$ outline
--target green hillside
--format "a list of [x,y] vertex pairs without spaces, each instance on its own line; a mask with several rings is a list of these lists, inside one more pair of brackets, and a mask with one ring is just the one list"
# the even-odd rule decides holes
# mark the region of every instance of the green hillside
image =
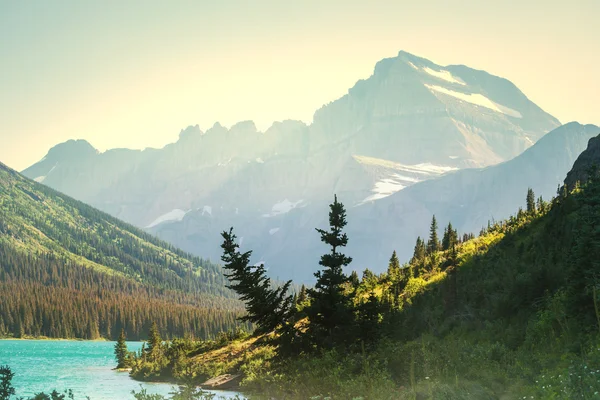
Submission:
[[209,337],[222,330],[232,329],[242,309],[234,294],[225,287],[225,280],[219,267],[207,261],[183,252],[135,228],[82,203],[26,178],[0,163],[0,336],[42,336],[68,338],[116,338],[123,327],[131,339],[145,338],[152,320],[159,322],[167,336],[184,336]]
[[[272,335],[250,338],[234,338],[222,348],[210,343],[169,343],[167,354],[183,347],[190,357],[162,361],[163,370],[157,376],[171,375],[179,379],[206,378],[223,373],[242,374],[242,387],[259,398],[318,399],[600,399],[600,177],[592,165],[581,165],[580,159],[576,164],[580,170],[587,170],[586,182],[576,182],[570,191],[563,187],[550,202],[535,198],[533,191],[523,195],[525,209],[520,209],[508,220],[491,224],[478,235],[459,235],[447,224],[442,237],[433,221],[429,239],[418,239],[412,259],[403,266],[392,256],[386,273],[376,275],[366,270],[361,279],[355,274],[340,278],[337,288],[343,292],[347,303],[337,303],[350,316],[325,332],[317,328],[324,323],[313,316],[314,290],[299,299],[288,320]],[[137,360],[133,375],[142,374],[157,360]],[[335,253],[329,260],[343,258],[343,254]]]

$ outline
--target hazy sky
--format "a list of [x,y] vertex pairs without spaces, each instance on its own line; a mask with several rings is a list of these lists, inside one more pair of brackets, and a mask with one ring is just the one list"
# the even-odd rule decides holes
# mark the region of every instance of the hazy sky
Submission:
[[400,0],[202,1],[83,1],[0,1],[0,161],[20,170],[42,158],[51,146],[71,138],[84,138],[101,150],[117,147],[160,147],[177,139],[180,129],[196,123],[206,130],[217,120],[227,127],[240,120],[253,119],[262,130],[275,120],[300,119],[310,123],[314,110],[346,93],[357,80],[370,76],[377,61],[405,50],[441,64],[463,64],[511,79],[532,101],[561,120],[600,124],[600,0],[526,0],[512,1],[452,0],[406,1]]

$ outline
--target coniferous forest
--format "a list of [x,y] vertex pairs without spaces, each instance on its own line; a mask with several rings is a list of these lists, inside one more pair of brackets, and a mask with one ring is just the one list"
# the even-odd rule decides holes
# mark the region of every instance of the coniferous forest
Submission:
[[225,287],[226,279],[218,266],[183,252],[133,227],[42,185],[29,180],[0,164],[0,336],[12,337],[43,336],[54,338],[116,339],[123,328],[130,340],[146,338],[152,321],[158,322],[166,337],[183,336],[208,338],[239,325],[236,320],[243,308],[234,293]]

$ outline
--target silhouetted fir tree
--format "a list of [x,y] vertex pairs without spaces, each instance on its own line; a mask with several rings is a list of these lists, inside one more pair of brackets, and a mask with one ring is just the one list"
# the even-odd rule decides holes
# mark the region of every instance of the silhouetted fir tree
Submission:
[[363,284],[376,283],[377,279],[377,278],[373,272],[368,268],[367,268],[363,271],[361,283]]
[[232,228],[227,232],[221,233],[224,240],[222,245],[223,251],[222,260],[225,264],[224,269],[231,272],[224,275],[232,282],[227,286],[240,295],[240,299],[245,302],[247,314],[239,319],[243,321],[248,321],[257,325],[257,332],[262,333],[271,331],[286,320],[289,316],[293,300],[293,296],[287,294],[292,281],[288,281],[280,287],[276,288],[272,287],[270,278],[267,277],[264,265],[250,266],[249,262],[251,251],[240,253],[239,246],[235,241],[236,237]]
[[128,365],[129,357],[129,353],[126,342],[126,338],[124,329],[122,329],[119,336],[114,348],[115,358],[117,362],[117,368],[126,368]]
[[411,260],[411,263],[416,264],[420,263],[424,258],[426,254],[426,250],[424,241],[420,237],[417,237],[416,243],[414,249],[413,256]]
[[395,250],[394,250],[389,262],[388,267],[387,274],[389,279],[393,281],[398,280],[399,278],[401,266]]
[[530,188],[528,188],[526,199],[527,213],[530,215],[534,215],[536,212],[535,196],[533,190]]
[[354,288],[357,288],[360,284],[360,280],[357,272],[353,270],[349,278],[349,281]]
[[438,228],[437,221],[435,217],[435,215],[433,215],[430,227],[430,233],[429,240],[427,244],[427,254],[429,255],[433,254],[438,251],[439,251],[440,245],[437,232]]
[[15,390],[12,385],[12,381],[14,374],[8,366],[4,366],[0,365],[0,400],[10,400],[11,396],[15,395]]
[[303,304],[306,302],[307,298],[307,293],[306,288],[304,284],[302,284],[302,285],[297,298],[297,304]]
[[348,278],[343,271],[343,267],[351,263],[352,259],[339,251],[343,247],[347,246],[348,238],[343,229],[346,225],[346,212],[343,204],[338,202],[336,195],[334,201],[330,206],[329,219],[329,230],[317,229],[321,237],[321,241],[331,247],[330,253],[322,255],[319,264],[324,268],[314,274],[317,279],[314,289],[309,289],[308,292],[311,302],[307,310],[307,314],[310,320],[309,331],[318,345],[332,346],[334,342],[333,338],[349,333],[344,328],[352,324],[353,318],[351,299],[345,292],[344,286],[348,282]]

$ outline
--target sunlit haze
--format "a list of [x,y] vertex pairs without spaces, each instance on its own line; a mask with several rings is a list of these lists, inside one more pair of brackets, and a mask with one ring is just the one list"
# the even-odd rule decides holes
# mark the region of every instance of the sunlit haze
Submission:
[[600,2],[596,0],[553,1],[549,0],[488,2],[474,1],[304,1],[296,2],[264,1],[248,2],[225,0],[217,1],[2,2],[0,6],[0,110],[0,160],[19,171],[42,158],[49,148],[70,138],[83,138],[99,149],[160,147],[177,140],[180,129],[197,124],[204,130],[218,121],[227,126],[251,118],[263,130],[276,120],[297,119],[310,123],[315,110],[344,94],[357,80],[370,76],[377,61],[405,50],[443,65],[464,64],[510,79],[533,101],[562,122],[599,123],[600,63]]

